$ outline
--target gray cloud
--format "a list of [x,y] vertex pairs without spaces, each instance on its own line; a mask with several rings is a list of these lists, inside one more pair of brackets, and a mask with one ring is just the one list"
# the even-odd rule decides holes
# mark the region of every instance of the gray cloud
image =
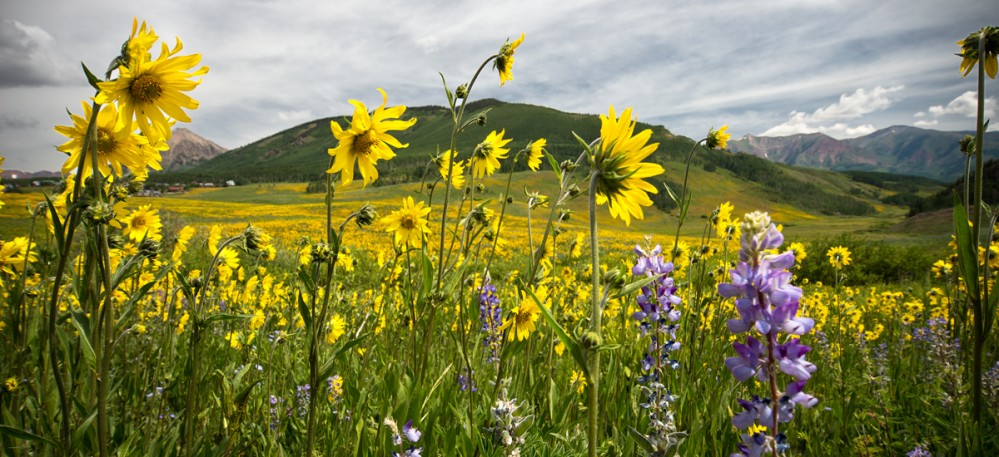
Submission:
[[[716,0],[683,4],[653,0],[618,2],[592,0],[552,3],[534,1],[452,2],[445,0],[357,2],[182,0],[138,6],[130,0],[85,0],[40,0],[6,4],[0,57],[31,69],[48,68],[25,56],[47,55],[79,82],[78,61],[98,69],[114,55],[129,32],[133,15],[148,21],[167,44],[181,36],[187,53],[200,53],[210,70],[192,96],[202,103],[187,127],[227,147],[238,147],[310,119],[350,113],[349,98],[379,104],[378,86],[388,91],[390,104],[445,104],[439,71],[452,89],[471,78],[479,63],[498,49],[505,39],[527,34],[517,54],[513,80],[501,88],[491,66],[483,69],[472,95],[549,106],[571,112],[603,114],[612,103],[617,109],[633,106],[640,120],[663,124],[672,131],[697,138],[725,123],[735,136],[763,133],[795,121],[788,113],[798,113],[803,119],[799,126],[838,135],[930,120],[929,107],[947,108],[952,101],[975,87],[971,78],[959,79],[954,42],[984,24],[999,24],[999,10],[979,0],[886,0],[873,3],[863,0]],[[46,111],[60,115],[93,94],[84,87],[74,96],[33,93],[31,115],[48,126]],[[0,132],[5,151],[31,158],[31,152],[14,150],[14,144],[57,144],[62,141],[45,127],[46,135],[32,141]],[[964,117],[952,114],[932,118],[940,129],[966,129]],[[877,101],[869,92],[901,86],[906,89],[888,94],[886,105],[862,105],[860,100]],[[34,84],[57,84],[50,73],[35,71]],[[916,111],[926,111],[926,119],[912,118]]]
[[0,114],[0,131],[9,130],[22,130],[35,129],[40,126],[39,120],[33,117],[22,114]]
[[0,68],[0,87],[59,85],[67,82],[68,69],[64,59],[59,55],[54,38],[43,28],[22,23],[16,20],[0,19],[0,61],[5,62]]

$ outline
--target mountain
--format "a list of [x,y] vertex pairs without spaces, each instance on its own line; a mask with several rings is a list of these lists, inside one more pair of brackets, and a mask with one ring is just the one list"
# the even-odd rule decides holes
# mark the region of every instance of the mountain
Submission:
[[[858,138],[838,140],[820,133],[800,134],[783,137],[760,137],[750,135],[729,143],[730,150],[754,155],[776,162],[801,166],[842,171],[847,170],[873,171],[926,177],[942,181],[953,181],[964,174],[965,160],[958,147],[958,141],[971,132],[946,132],[906,126],[892,126]],[[985,158],[999,157],[999,132],[988,132],[985,139]]]
[[[329,166],[328,149],[337,145],[329,124],[335,119],[342,126],[349,124],[349,115],[315,120],[290,128],[228,152],[186,171],[159,177],[152,175],[152,180],[193,181],[222,181],[233,179],[239,182],[284,181],[311,181],[320,178]],[[544,137],[547,141],[547,150],[559,160],[578,157],[582,148],[572,132],[587,140],[599,137],[600,121],[596,115],[573,114],[535,105],[502,102],[494,99],[485,99],[470,103],[466,108],[465,118],[473,121],[458,138],[457,146],[460,156],[467,158],[476,145],[493,130],[504,130],[505,137],[514,139],[509,145],[511,157],[531,141]],[[402,118],[416,117],[418,121],[412,128],[392,134],[401,142],[410,144],[407,148],[396,149],[397,157],[390,161],[378,162],[379,184],[388,184],[420,180],[430,158],[449,148],[452,123],[448,108],[437,106],[409,107]],[[652,141],[658,142],[669,155],[687,152],[694,141],[673,134],[663,127],[639,123],[638,129],[653,129]],[[476,125],[475,121],[480,115],[485,119],[484,126]]]
[[168,142],[169,150],[163,153],[161,165],[164,171],[176,171],[189,169],[226,152],[227,149],[184,128],[176,128]]
[[62,175],[58,172],[48,171],[26,172],[18,170],[3,170],[0,176],[3,180],[20,179],[37,179],[44,178],[46,179],[51,178],[60,179]]
[[[883,178],[864,176],[871,184],[841,173],[792,166],[746,154],[738,154],[695,147],[695,140],[671,133],[666,127],[639,123],[635,131],[651,129],[651,141],[659,144],[657,152],[645,159],[661,165],[668,171],[654,180],[660,192],[651,196],[655,206],[666,211],[676,207],[663,186],[679,193],[683,178],[689,170],[692,185],[730,189],[721,198],[760,207],[782,205],[820,214],[865,215],[875,214],[883,199],[900,191],[884,187]],[[313,120],[224,153],[188,170],[150,174],[150,183],[197,182],[221,183],[231,180],[238,184],[261,182],[323,182],[331,159],[327,151],[337,144],[329,126],[332,120],[347,126],[349,116]],[[476,146],[493,130],[502,130],[512,141],[508,144],[510,160],[531,142],[543,137],[547,140],[547,149],[557,162],[578,159],[583,148],[576,136],[588,142],[600,136],[600,121],[598,115],[566,113],[545,107],[486,99],[468,104],[465,113],[469,121],[456,142],[460,159],[467,159]],[[431,181],[439,175],[429,159],[450,147],[452,121],[449,109],[437,106],[409,107],[402,117],[419,119],[412,128],[392,134],[409,147],[395,150],[396,158],[378,163],[379,178],[374,186],[421,182],[426,175]],[[798,140],[798,147],[826,157],[827,163],[840,165],[848,154],[848,147],[829,137],[814,136]],[[910,182],[914,177],[892,176],[893,186],[915,187],[906,194],[913,194],[924,187],[926,183]],[[735,189],[751,189],[751,195],[739,195]],[[515,166],[517,170],[527,169],[522,158]],[[713,208],[721,201],[702,203]],[[691,160],[691,170],[686,169],[688,156]],[[808,157],[808,153],[797,153],[801,159]],[[509,159],[502,166],[508,171]],[[942,186],[935,182],[933,191]],[[788,147],[789,155],[796,149]]]

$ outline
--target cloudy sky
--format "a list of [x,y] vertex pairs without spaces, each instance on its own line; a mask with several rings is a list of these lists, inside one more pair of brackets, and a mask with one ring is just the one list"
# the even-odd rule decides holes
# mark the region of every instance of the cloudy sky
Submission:
[[[610,106],[633,108],[640,120],[663,125],[677,133],[700,139],[711,126],[730,125],[729,133],[776,136],[819,131],[838,138],[857,137],[898,123],[948,131],[973,129],[975,78],[960,79],[956,41],[985,25],[999,25],[999,10],[993,0],[720,0],[689,2],[661,0],[624,1],[434,1],[178,0],[163,2],[135,0],[3,0],[0,4],[0,154],[8,157],[4,169],[57,170],[66,157],[53,148],[64,140],[52,128],[70,123],[66,110],[81,113],[80,102],[93,95],[80,68],[80,62],[101,73],[130,34],[132,17],[147,21],[168,44],[181,37],[185,53],[199,53],[210,70],[192,95],[202,104],[185,127],[230,149],[315,118],[350,113],[348,99],[355,98],[374,106],[381,102],[377,87],[387,90],[390,105],[445,105],[439,73],[454,87],[470,78],[480,62],[523,31],[527,37],[515,55],[514,80],[500,88],[495,71],[481,76],[471,96],[543,105],[570,112],[601,114]],[[990,97],[991,117],[996,117],[996,98]]]

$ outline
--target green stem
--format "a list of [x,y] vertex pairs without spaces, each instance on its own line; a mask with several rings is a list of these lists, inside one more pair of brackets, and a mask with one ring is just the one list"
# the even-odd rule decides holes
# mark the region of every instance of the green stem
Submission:
[[[446,228],[447,213],[450,197],[451,188],[450,181],[453,180],[453,174],[454,160],[450,160],[448,170],[448,181],[445,186],[445,191],[440,232],[438,262],[439,260],[437,279],[435,287],[435,292],[440,292],[442,287],[444,267],[444,251]],[[450,142],[450,149],[457,156],[457,136],[460,130],[465,108],[476,80],[483,69],[488,63],[498,56],[494,55],[486,59],[476,71],[468,84],[466,93],[459,108],[458,113],[453,115],[453,127]]]
[[689,206],[690,198],[687,193],[687,188],[690,166],[692,160],[692,156],[698,145],[705,141],[703,139],[693,144],[688,154],[685,169],[683,185],[678,203],[679,207],[678,223],[671,252],[671,262],[675,262],[677,255],[676,249],[679,240],[681,228],[684,223]]
[[[596,207],[596,187],[600,174],[595,170],[591,176],[588,195],[589,201],[590,237],[591,251],[591,332],[595,333],[597,341],[591,342],[595,345],[599,340],[601,325],[600,293],[599,252]],[[589,365],[588,416],[588,431],[587,436],[589,457],[596,457],[597,453],[598,435],[599,377],[600,360],[599,347],[593,347],[588,350]]]
[[[985,100],[985,73],[987,32],[990,28],[986,27],[979,32],[978,67],[978,96],[976,134],[974,187],[972,245],[977,249],[980,244],[980,237],[982,228],[983,168],[984,114]],[[975,340],[973,344],[973,383],[972,418],[978,433],[978,437],[983,436],[982,406],[983,374],[983,351],[985,340],[988,336],[986,332],[986,320],[992,321],[993,315],[986,316],[984,312],[984,305],[988,303],[988,276],[983,282],[980,295],[971,297],[974,315]],[[979,277],[972,280],[978,281]]]
[[[63,244],[60,248],[59,260],[52,288],[53,292],[49,305],[48,323],[47,327],[50,362],[57,388],[61,413],[60,444],[64,453],[68,453],[71,448],[70,419],[71,409],[66,389],[59,365],[56,325],[59,308],[58,303],[61,283],[69,261],[75,229],[79,222],[80,211],[71,204],[78,201],[82,186],[81,176],[88,150],[92,150],[96,148],[94,141],[96,130],[96,122],[100,109],[100,104],[93,103],[91,116],[82,146],[81,156],[76,173],[76,178],[71,202],[66,202],[69,209],[65,222]],[[54,218],[58,218],[58,214],[50,214]]]

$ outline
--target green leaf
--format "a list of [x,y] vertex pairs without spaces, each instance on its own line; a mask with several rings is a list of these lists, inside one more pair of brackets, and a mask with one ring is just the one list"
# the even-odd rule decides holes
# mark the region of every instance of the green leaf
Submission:
[[45,199],[48,210],[50,214],[50,219],[52,220],[54,232],[56,237],[58,247],[60,251],[63,251],[65,240],[64,226],[60,220],[59,214],[53,203],[52,203],[47,194],[45,194]]
[[50,439],[19,429],[5,425],[0,425],[0,433],[22,440],[44,442],[54,446],[58,446],[58,443]]
[[959,196],[955,193],[954,197],[955,201],[954,213],[953,216],[958,254],[959,272],[967,287],[971,297],[980,297],[978,263],[977,248],[973,246],[971,229],[964,209],[959,200]]
[[664,189],[665,189],[669,197],[677,206],[679,208],[681,205],[678,197],[669,186],[667,183],[663,182],[662,184]]
[[632,427],[628,426],[629,434],[640,447],[648,453],[651,454],[655,451],[653,444],[643,434]]
[[[586,140],[582,139],[579,135],[574,132],[572,132],[573,137],[575,138],[582,147],[585,150],[589,153],[590,152],[589,148],[589,144]],[[589,155],[591,154],[586,154]]]
[[542,315],[568,350],[581,369],[588,380],[590,375],[588,369],[588,364],[580,346],[574,339],[568,335],[552,314],[548,308],[534,293],[533,289],[525,288],[538,305],[542,312]]
[[299,311],[302,318],[305,324],[305,328],[311,328],[312,323],[312,319],[309,307],[305,302],[303,295],[299,292],[297,295],[297,299]]
[[640,289],[650,283],[658,279],[664,275],[657,275],[649,277],[644,277],[641,279],[628,284],[621,288],[611,299],[616,299],[628,296],[632,293]]
[[305,286],[307,291],[310,295],[314,295],[316,290],[316,285],[310,273],[306,267],[301,267],[298,271],[298,275],[299,279]]
[[242,408],[246,403],[253,388],[262,383],[264,380],[257,380],[252,383],[241,391],[236,397],[235,402],[239,408]]
[[99,91],[100,89],[98,85],[99,82],[102,82],[102,80],[92,73],[89,69],[85,64],[81,62],[81,65],[89,83],[94,89]]
[[342,346],[335,350],[328,360],[324,363],[320,372],[320,379],[326,379],[330,377],[335,367],[335,363],[341,356],[345,354],[351,349],[359,344],[371,333],[367,332],[347,342]]
[[429,295],[434,285],[434,281],[433,274],[434,270],[432,262],[425,252],[421,252],[422,271],[423,275],[422,276],[423,280],[421,285],[420,296],[425,297]]
[[91,370],[96,370],[96,356],[90,341],[89,329],[82,324],[87,323],[86,317],[82,310],[78,310],[72,313],[74,317],[70,321],[79,333],[79,339],[81,343],[81,348],[83,352],[84,358]]
[[561,169],[558,163],[552,154],[545,152],[544,156],[546,156],[553,170],[556,174],[560,183],[562,180],[562,174]]

